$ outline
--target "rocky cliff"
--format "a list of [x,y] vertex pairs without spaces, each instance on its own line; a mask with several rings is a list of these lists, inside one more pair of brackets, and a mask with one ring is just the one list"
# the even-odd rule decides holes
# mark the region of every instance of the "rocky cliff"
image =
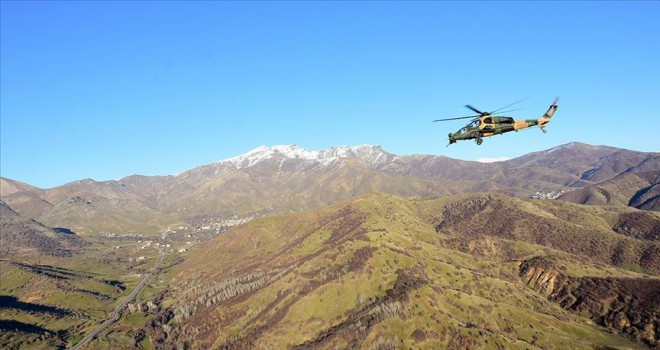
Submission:
[[551,301],[558,303],[564,309],[577,312],[614,332],[620,333],[655,348],[660,347],[660,320],[657,315],[660,310],[660,280],[655,278],[621,278],[571,277],[566,275],[551,258],[543,257],[535,257],[521,263],[519,273],[522,280],[529,286],[545,296]]

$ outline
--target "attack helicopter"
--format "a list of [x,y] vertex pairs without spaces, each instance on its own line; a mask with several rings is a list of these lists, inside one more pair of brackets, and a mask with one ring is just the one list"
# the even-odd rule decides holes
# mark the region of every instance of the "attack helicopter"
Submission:
[[448,134],[449,142],[448,146],[460,140],[465,140],[474,139],[477,145],[482,145],[483,138],[501,134],[512,131],[516,131],[534,126],[538,126],[545,134],[545,127],[549,122],[558,107],[557,105],[558,97],[553,102],[543,116],[538,119],[515,120],[511,117],[505,116],[497,116],[492,114],[510,112],[515,110],[501,111],[516,104],[522,101],[522,100],[513,103],[506,106],[490,112],[483,112],[470,105],[465,105],[465,107],[478,114],[462,117],[433,120],[434,122],[455,120],[473,118],[467,125],[456,132]]

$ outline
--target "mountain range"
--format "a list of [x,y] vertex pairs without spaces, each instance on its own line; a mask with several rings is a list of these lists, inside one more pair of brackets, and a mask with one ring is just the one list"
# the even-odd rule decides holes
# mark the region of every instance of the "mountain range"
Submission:
[[310,151],[295,145],[257,148],[243,155],[199,167],[171,176],[128,176],[118,180],[97,182],[88,178],[49,189],[42,189],[10,179],[0,178],[1,198],[14,212],[52,227],[64,227],[80,234],[141,232],[153,235],[174,224],[208,225],[233,217],[243,217],[317,209],[341,201],[376,192],[407,196],[439,197],[469,192],[497,192],[523,198],[537,195],[554,198],[562,193],[561,200],[592,204],[621,204],[651,210],[660,209],[658,186],[660,167],[660,153],[647,153],[602,146],[571,143],[501,162],[487,163],[458,160],[442,156],[424,155],[399,156],[372,145],[334,147],[319,151]]
[[[260,147],[243,155],[202,166],[171,176],[130,176],[114,181],[81,180],[45,190],[11,179],[0,178],[0,301],[6,306],[0,319],[0,348],[63,348],[72,346],[106,320],[158,261],[164,261],[146,287],[122,312],[120,319],[89,344],[94,348],[133,348],[144,349],[205,348],[236,349],[263,348],[321,349],[340,348],[389,349],[464,349],[657,348],[660,344],[660,305],[660,220],[659,201],[660,154],[573,143],[503,161],[482,163],[429,155],[398,156],[372,145],[335,147],[315,152],[296,146]],[[241,224],[224,232],[210,229]]]

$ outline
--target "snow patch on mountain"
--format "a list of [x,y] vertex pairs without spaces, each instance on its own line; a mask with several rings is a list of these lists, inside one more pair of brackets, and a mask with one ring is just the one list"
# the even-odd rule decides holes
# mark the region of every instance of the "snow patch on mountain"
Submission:
[[484,163],[488,163],[501,162],[506,161],[511,159],[513,158],[507,157],[494,157],[492,158],[483,158],[475,159],[476,162]]
[[545,155],[561,150],[566,150],[577,151],[581,149],[595,149],[602,148],[602,146],[595,146],[584,144],[577,142],[571,142],[569,143],[557,146],[541,152],[544,156]]
[[250,167],[265,160],[276,158],[276,157],[288,159],[298,159],[313,160],[317,158],[316,152],[306,150],[296,145],[291,145],[287,146],[283,145],[277,145],[272,147],[262,146],[256,148],[242,155],[221,161],[220,163],[231,163],[238,169]]
[[331,164],[340,159],[347,158],[354,158],[364,162],[370,166],[392,161],[396,156],[382,150],[381,146],[364,144],[356,146],[340,146],[318,151],[308,150],[296,145],[290,145],[260,146],[242,155],[235,157],[223,160],[217,163],[233,164],[238,169],[251,167],[263,161],[273,159],[277,159],[281,161],[280,166],[284,160],[293,159],[317,163],[321,166],[325,166]]

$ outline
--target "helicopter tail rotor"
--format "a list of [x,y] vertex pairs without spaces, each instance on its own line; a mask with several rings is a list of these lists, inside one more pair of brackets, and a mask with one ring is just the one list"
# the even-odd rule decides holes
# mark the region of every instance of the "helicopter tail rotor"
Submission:
[[537,120],[536,121],[536,125],[538,125],[541,130],[545,133],[546,132],[545,127],[550,121],[552,117],[556,111],[558,107],[557,103],[559,98],[557,96],[553,102],[552,104],[544,114],[542,117]]

